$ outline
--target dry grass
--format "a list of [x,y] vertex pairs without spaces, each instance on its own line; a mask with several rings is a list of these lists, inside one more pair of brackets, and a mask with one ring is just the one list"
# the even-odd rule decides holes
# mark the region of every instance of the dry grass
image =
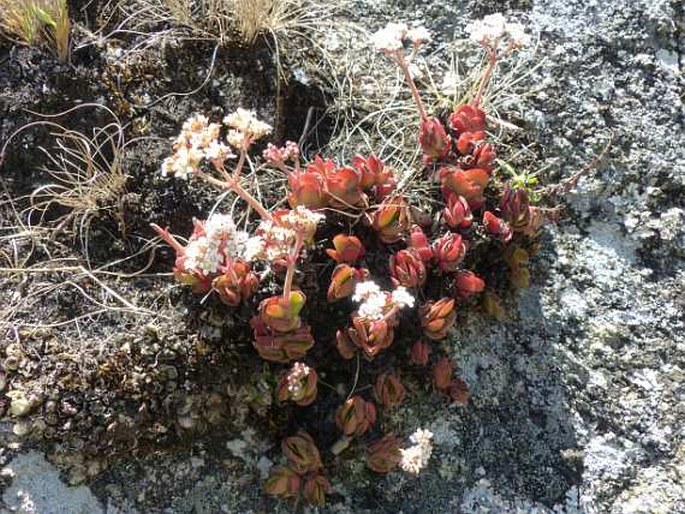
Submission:
[[21,127],[6,141],[2,149],[3,154],[10,143],[20,133],[36,126],[46,126],[53,129],[51,134],[55,139],[55,147],[50,150],[40,148],[47,156],[49,163],[44,169],[50,182],[38,185],[27,198],[28,204],[19,214],[29,228],[39,227],[50,232],[52,238],[63,232],[78,236],[87,260],[87,253],[90,223],[95,217],[112,216],[121,221],[121,208],[120,201],[125,190],[127,177],[121,166],[124,151],[127,144],[124,137],[123,127],[114,113],[107,108],[98,104],[83,104],[64,112],[44,118],[56,118],[77,110],[93,108],[104,110],[114,121],[102,127],[95,127],[90,134],[68,129],[58,123],[48,120],[40,120]]
[[67,0],[0,0],[0,30],[5,36],[18,43],[29,45],[35,45],[42,41],[46,42],[60,60],[67,61],[69,57],[69,48],[71,24],[69,18]]
[[339,8],[340,3],[335,5],[317,0],[138,0],[133,2],[120,5],[126,16],[126,27],[135,32],[148,32],[151,25],[165,24],[171,21],[177,26],[189,29],[191,36],[215,40],[224,43],[237,40],[246,44],[252,44],[261,36],[281,37],[287,33],[301,33],[303,29],[313,29]]

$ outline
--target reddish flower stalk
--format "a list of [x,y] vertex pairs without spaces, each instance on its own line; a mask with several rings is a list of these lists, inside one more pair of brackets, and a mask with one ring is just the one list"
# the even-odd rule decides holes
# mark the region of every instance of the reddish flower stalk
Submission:
[[304,234],[298,230],[296,237],[296,241],[288,258],[288,264],[283,290],[283,298],[287,300],[290,298],[297,260],[304,243]]
[[[488,65],[486,69],[481,78],[477,92],[472,103],[475,107],[479,107],[484,92],[491,78],[497,63],[497,58],[496,51],[487,49]],[[497,42],[495,48],[497,47]]]
[[412,77],[405,57],[404,50],[402,49],[389,55],[392,59],[399,66],[403,73],[406,82],[411,92],[422,122],[428,121],[428,117],[417,87]]

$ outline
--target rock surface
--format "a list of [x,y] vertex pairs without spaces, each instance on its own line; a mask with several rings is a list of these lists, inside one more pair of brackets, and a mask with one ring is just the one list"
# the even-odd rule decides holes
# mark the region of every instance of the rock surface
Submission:
[[[434,431],[436,448],[428,471],[413,479],[397,473],[371,483],[333,483],[345,502],[331,505],[329,512],[364,512],[565,513],[685,513],[685,145],[682,69],[685,65],[685,16],[682,2],[659,0],[528,0],[452,2],[357,0],[353,10],[370,31],[392,19],[425,22],[441,42],[461,33],[470,18],[498,11],[524,19],[540,33],[539,65],[522,83],[532,94],[511,99],[510,109],[517,112],[530,140],[538,142],[547,182],[568,176],[590,163],[614,134],[606,159],[565,199],[566,219],[549,229],[533,268],[533,287],[520,294],[517,311],[501,324],[473,316],[463,320],[449,344],[462,376],[470,386],[473,401],[467,408],[438,408],[437,404],[409,405],[399,413],[409,434],[419,425]],[[162,456],[116,465],[91,485],[102,504],[124,512],[273,512],[275,504],[265,505],[255,479],[268,464],[259,452],[248,450],[261,444],[247,436],[228,445],[235,457],[219,463],[211,454]],[[6,505],[17,506],[19,489],[33,499],[55,490],[53,503],[34,512],[98,512],[90,492],[56,484],[55,471],[31,453],[11,461],[16,474],[3,498]]]

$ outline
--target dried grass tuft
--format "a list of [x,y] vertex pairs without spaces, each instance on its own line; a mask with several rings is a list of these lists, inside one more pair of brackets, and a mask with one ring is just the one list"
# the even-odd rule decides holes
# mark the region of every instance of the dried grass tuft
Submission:
[[0,0],[0,32],[13,41],[28,45],[35,45],[44,40],[60,60],[67,61],[69,57],[69,46],[71,25],[69,15],[67,0]]

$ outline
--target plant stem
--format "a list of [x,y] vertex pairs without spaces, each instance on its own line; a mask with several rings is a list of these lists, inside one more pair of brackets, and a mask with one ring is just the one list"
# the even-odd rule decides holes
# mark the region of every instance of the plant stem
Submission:
[[257,212],[262,219],[267,220],[273,220],[272,216],[261,203],[240,185],[236,178],[230,177],[225,181],[220,180],[199,170],[196,175],[211,184],[224,189],[228,189],[233,191],[244,200]]
[[292,284],[296,267],[297,260],[304,243],[304,238],[301,232],[297,232],[295,244],[288,258],[288,265],[283,290],[283,297],[285,300],[289,300],[292,288]]
[[158,225],[152,222],[150,225],[160,237],[176,251],[179,256],[185,254],[185,249],[167,230],[163,229]]
[[409,87],[420,115],[421,121],[427,121],[428,117],[418,90],[409,70],[405,57],[403,53],[397,53],[395,56],[395,61],[401,69],[404,75],[406,81]]
[[473,105],[478,108],[481,101],[482,96],[493,73],[497,62],[497,54],[493,51],[488,51],[488,66],[485,71],[482,77],[475,97],[474,98]]

